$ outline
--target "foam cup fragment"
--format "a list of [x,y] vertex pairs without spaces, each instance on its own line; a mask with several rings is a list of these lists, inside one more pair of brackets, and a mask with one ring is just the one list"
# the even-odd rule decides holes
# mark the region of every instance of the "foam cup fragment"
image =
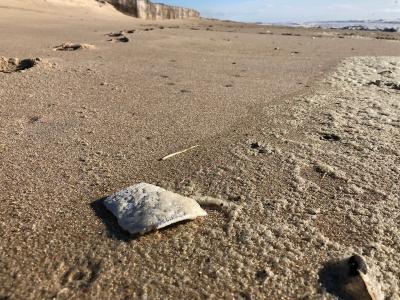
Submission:
[[112,212],[117,219],[120,226],[125,230],[133,234],[142,234],[154,230],[159,229],[184,220],[194,219],[201,216],[206,216],[207,214],[195,200],[166,190],[157,186],[145,183],[140,183],[117,192],[111,195],[104,200],[105,207]]

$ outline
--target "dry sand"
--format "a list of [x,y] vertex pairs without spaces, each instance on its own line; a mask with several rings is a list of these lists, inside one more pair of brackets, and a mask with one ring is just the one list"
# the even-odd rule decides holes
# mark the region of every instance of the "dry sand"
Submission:
[[[400,81],[400,42],[397,34],[361,33],[264,27],[247,24],[202,20],[152,22],[136,20],[118,13],[111,7],[79,1],[8,1],[0,4],[0,44],[1,68],[9,70],[8,58],[41,59],[31,68],[0,74],[0,299],[335,299],[320,284],[319,273],[326,262],[356,253],[364,256],[387,299],[399,299],[400,257],[399,224],[400,93],[397,87]],[[221,207],[205,206],[209,216],[134,239],[119,228],[114,218],[101,205],[101,198],[142,180],[197,199],[202,203],[223,203]],[[71,51],[52,51],[64,43],[92,45]],[[159,158],[195,145],[199,147],[164,161]],[[107,34],[121,32],[130,41],[119,42]]]

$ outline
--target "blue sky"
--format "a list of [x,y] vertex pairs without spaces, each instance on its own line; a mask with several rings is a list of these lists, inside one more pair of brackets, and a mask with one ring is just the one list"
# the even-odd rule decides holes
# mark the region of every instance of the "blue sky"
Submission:
[[154,2],[160,2],[168,4],[194,8],[200,11],[203,17],[213,17],[221,19],[226,19],[253,22],[289,22],[336,20],[363,19],[396,19],[400,18],[400,0],[294,0],[196,0],[160,0]]

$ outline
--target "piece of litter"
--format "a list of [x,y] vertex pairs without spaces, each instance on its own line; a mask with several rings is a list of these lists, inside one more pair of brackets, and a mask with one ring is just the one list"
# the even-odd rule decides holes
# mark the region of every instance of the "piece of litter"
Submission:
[[197,145],[193,146],[189,148],[185,149],[181,151],[176,152],[168,155],[160,159],[162,160],[166,160],[177,155],[181,154],[193,149],[198,147],[200,145]]
[[85,49],[94,49],[95,47],[94,45],[77,43],[64,43],[60,45],[53,48],[54,51],[73,51]]
[[207,196],[199,196],[195,195],[197,196],[193,196],[197,202],[204,206],[210,206],[221,207],[229,209],[233,208],[236,206],[235,204],[222,199],[215,198]]
[[195,200],[180,195],[166,190],[160,187],[142,182],[122,190],[111,195],[104,200],[105,207],[112,212],[117,219],[120,226],[125,230],[133,234],[142,234],[154,230],[159,229],[184,220],[194,219],[200,216],[206,216],[207,214]]

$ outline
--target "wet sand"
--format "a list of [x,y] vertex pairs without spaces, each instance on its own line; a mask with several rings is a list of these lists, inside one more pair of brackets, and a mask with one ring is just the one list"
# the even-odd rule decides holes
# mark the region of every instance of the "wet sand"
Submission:
[[[176,298],[215,299],[334,299],[320,284],[319,272],[327,261],[356,253],[364,256],[381,285],[382,292],[392,300],[399,296],[399,166],[400,144],[398,74],[400,46],[398,34],[354,33],[330,30],[278,28],[209,20],[163,21],[141,21],[123,15],[109,7],[49,4],[38,1],[14,1],[0,7],[0,53],[10,73],[0,72],[0,236],[0,297],[12,299],[172,299]],[[210,216],[133,238],[120,229],[112,215],[103,208],[100,199],[120,189],[141,181],[152,183],[187,196],[207,196],[224,200],[229,204],[221,208],[205,207]],[[31,59],[40,58],[33,67],[21,70],[7,58]],[[56,51],[64,42],[91,45],[72,51]],[[159,158],[195,145],[200,146],[163,162]],[[129,41],[123,42],[108,34],[121,32]]]

